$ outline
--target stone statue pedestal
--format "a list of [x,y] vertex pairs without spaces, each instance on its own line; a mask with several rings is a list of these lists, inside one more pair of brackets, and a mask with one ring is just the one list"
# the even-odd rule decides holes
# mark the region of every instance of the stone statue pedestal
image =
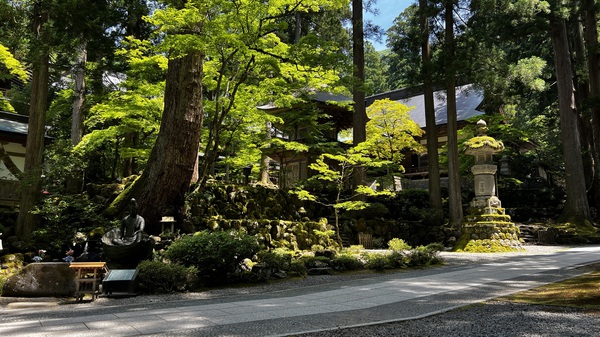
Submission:
[[497,196],[495,175],[498,167],[493,162],[492,155],[505,149],[502,143],[493,138],[485,135],[487,128],[486,123],[480,119],[478,123],[478,136],[474,137],[465,143],[466,145],[465,153],[475,156],[475,164],[471,170],[474,175],[474,188],[475,196],[471,202],[461,229],[461,235],[454,249],[459,251],[480,252],[495,252],[520,250],[522,241],[518,238],[519,228],[511,221],[510,216],[505,214],[505,209],[501,207],[501,201]]

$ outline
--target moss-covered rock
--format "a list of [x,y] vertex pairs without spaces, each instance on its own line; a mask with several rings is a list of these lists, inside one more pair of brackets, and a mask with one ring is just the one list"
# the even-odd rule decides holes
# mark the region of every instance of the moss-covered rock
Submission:
[[76,289],[75,272],[69,268],[69,264],[62,262],[50,262],[48,263],[32,263],[26,266],[17,273],[7,278],[2,290],[2,296],[11,297],[63,297],[74,296]]

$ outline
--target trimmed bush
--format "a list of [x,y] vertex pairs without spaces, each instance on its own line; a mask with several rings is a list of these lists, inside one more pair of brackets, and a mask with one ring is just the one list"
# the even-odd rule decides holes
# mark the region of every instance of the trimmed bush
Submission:
[[204,231],[195,233],[193,236],[185,236],[171,244],[165,253],[165,257],[171,261],[186,266],[192,266],[197,268],[199,277],[204,284],[211,285],[232,281],[235,275],[241,273],[241,269],[242,264],[245,259],[251,259],[259,250],[259,246],[255,237],[235,231],[225,232],[213,232]]
[[177,264],[170,264],[157,261],[142,261],[138,266],[139,271],[138,278],[140,290],[145,293],[169,293],[179,291],[193,290],[197,282],[197,271],[195,267],[187,267]]

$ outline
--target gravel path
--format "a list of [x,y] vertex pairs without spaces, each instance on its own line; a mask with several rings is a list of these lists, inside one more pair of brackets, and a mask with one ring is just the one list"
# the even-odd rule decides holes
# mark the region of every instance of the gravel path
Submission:
[[[210,289],[200,292],[179,293],[152,295],[144,295],[135,297],[131,297],[126,299],[127,304],[138,304],[158,302],[184,300],[207,299],[229,296],[234,296],[275,292],[290,289],[322,285],[367,278],[376,278],[382,274],[367,272],[361,273],[344,273],[333,275],[310,276],[302,278],[287,279],[258,284],[253,286],[239,287],[233,287]],[[491,262],[498,262],[512,258],[516,256],[547,254],[567,249],[569,246],[542,246],[533,245],[529,246],[525,246],[525,250],[521,252],[499,253],[468,253],[440,252],[446,266],[455,266],[471,264],[481,264]],[[108,306],[113,305],[121,299],[105,298],[101,297],[94,301],[86,304],[90,306]],[[384,274],[388,275],[391,273],[402,273],[421,272],[406,269],[397,271],[389,271]],[[66,303],[73,303],[68,301]]]
[[[490,301],[483,303],[420,319],[302,334],[302,337],[358,336],[445,336],[449,337],[492,336],[519,336],[534,337],[557,336],[599,336],[600,313],[560,307],[537,306],[499,301]],[[92,302],[75,305],[82,308],[98,309],[115,305],[138,305],[183,300],[196,300],[252,294],[270,293],[290,289],[315,286],[365,278],[377,278],[382,274],[364,273],[317,276],[279,281],[248,287],[232,287],[220,289],[212,289],[201,292],[158,295],[145,295],[124,299],[100,298]],[[564,246],[526,246],[524,252],[495,254],[476,254],[444,252],[440,253],[447,266],[455,266],[496,262],[524,255],[548,254],[569,248]],[[67,302],[50,310],[68,312],[73,310],[74,305]],[[394,272],[410,274],[425,274],[432,272],[429,268],[420,270],[403,270]]]
[[[512,337],[518,336],[527,337],[554,337],[559,336],[582,337],[600,336],[600,311],[593,311],[574,308],[534,305],[493,300],[416,320],[411,320],[382,324],[324,331],[299,335],[303,337],[350,337],[359,336],[382,337],[394,336],[413,337],[473,337],[477,336]],[[514,257],[515,253],[499,254],[474,254],[442,253],[447,265],[455,265],[492,262]],[[526,246],[526,252],[519,254],[546,254],[562,250],[569,247],[551,246]]]
[[361,336],[382,337],[386,336],[425,337],[441,336],[448,337],[464,337],[483,336],[506,337],[524,336],[528,337],[583,336],[599,336],[600,313],[560,307],[552,307],[520,304],[498,301],[489,301],[482,304],[476,305],[420,319],[376,325],[326,331],[300,335],[304,337],[348,337]]

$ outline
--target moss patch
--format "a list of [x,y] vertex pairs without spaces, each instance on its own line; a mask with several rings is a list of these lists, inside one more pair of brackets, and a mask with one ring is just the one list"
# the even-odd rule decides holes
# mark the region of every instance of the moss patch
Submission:
[[506,240],[486,239],[469,240],[465,238],[461,238],[457,243],[454,248],[455,251],[460,252],[483,253],[490,253],[511,252],[515,252],[523,249],[517,246],[516,246],[514,241],[510,240]]
[[600,263],[590,267],[593,272],[578,277],[536,288],[509,296],[500,298],[502,300],[506,300],[516,302],[543,305],[576,307],[595,310],[600,310]]
[[505,147],[501,141],[498,141],[492,137],[488,136],[478,136],[470,139],[465,142],[464,144],[466,148],[475,149],[480,148],[486,146],[490,147],[493,149],[497,150],[501,150]]

